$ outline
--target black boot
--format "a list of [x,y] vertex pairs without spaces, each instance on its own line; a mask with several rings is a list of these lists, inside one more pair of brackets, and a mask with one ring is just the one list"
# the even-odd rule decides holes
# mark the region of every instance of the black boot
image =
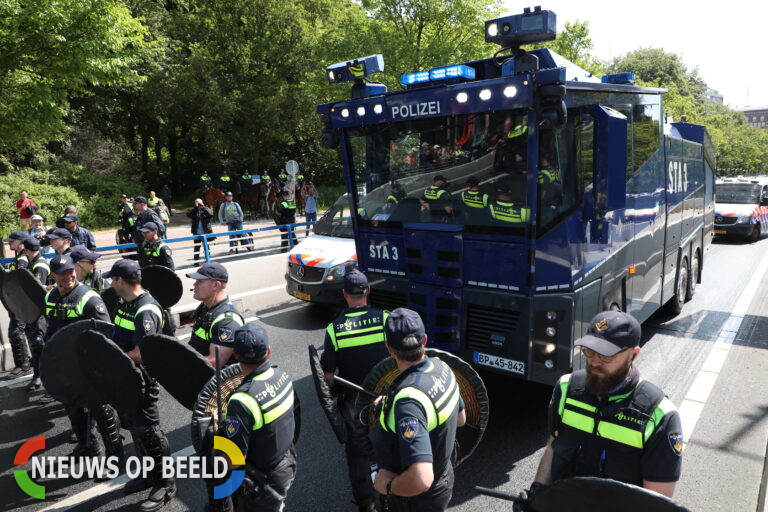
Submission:
[[104,405],[93,409],[92,413],[95,419],[105,447],[106,456],[117,456],[121,463],[124,459],[124,452],[123,439],[120,430],[120,423],[119,418],[115,410],[110,405]]
[[152,512],[160,509],[170,502],[176,494],[176,487],[175,482],[172,481],[168,484],[158,484],[153,486],[146,500],[143,501],[140,506],[140,510],[144,512]]
[[42,339],[39,343],[33,343],[31,346],[31,365],[33,372],[33,378],[28,388],[29,391],[34,391],[40,388],[42,384],[39,373],[39,367],[40,359],[43,349]]
[[140,508],[144,512],[149,512],[158,510],[172,500],[176,493],[175,481],[172,479],[164,479],[162,476],[162,457],[170,455],[170,448],[166,437],[159,425],[154,425],[140,433],[141,443],[146,455],[154,459],[154,467],[149,477],[153,485],[148,498],[142,503]]
[[96,438],[96,431],[91,422],[87,409],[68,406],[66,409],[72,425],[72,429],[77,438],[77,445],[69,456],[76,457],[102,456],[103,452]]
[[30,363],[26,337],[22,329],[21,333],[17,332],[11,334],[10,341],[15,368],[7,375],[10,380],[28,374],[30,371]]

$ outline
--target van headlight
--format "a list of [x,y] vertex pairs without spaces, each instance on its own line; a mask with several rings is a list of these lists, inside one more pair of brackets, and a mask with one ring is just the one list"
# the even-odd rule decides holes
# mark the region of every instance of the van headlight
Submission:
[[346,270],[349,266],[356,266],[357,262],[354,260],[349,260],[341,264],[335,266],[331,268],[325,281],[331,281],[341,279],[345,276]]
[[739,217],[736,223],[739,224],[747,223],[751,223],[751,216],[742,216],[740,217]]

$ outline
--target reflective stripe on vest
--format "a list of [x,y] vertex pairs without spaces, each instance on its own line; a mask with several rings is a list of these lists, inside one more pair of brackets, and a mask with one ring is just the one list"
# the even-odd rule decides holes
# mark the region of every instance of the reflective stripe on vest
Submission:
[[227,316],[228,312],[232,314],[232,318],[240,325],[238,326],[243,326],[244,324],[243,318],[237,313],[233,311],[227,311],[217,316],[213,321],[207,331],[202,327],[197,328],[193,334],[207,342],[211,339],[211,333],[215,324]]
[[160,257],[162,248],[166,246],[166,244],[162,243],[160,243],[156,248],[152,249],[151,250],[151,246],[144,246],[144,253],[146,256],[153,257]]
[[49,265],[45,259],[41,259],[35,263],[32,268],[33,271],[36,270],[41,267],[48,271],[50,274],[50,269]]
[[[362,346],[385,341],[384,332],[384,326],[389,315],[387,312],[382,312],[381,323],[372,327],[365,327],[357,329],[351,329],[341,332],[337,332],[335,328],[335,322],[328,325],[327,330],[333,344],[335,351],[347,348]],[[346,318],[352,318],[365,315],[369,311],[362,311],[345,314]]]
[[558,173],[550,169],[539,169],[538,182],[540,184],[544,184],[546,179],[550,183],[560,183],[560,178]]
[[12,270],[17,270],[18,268],[18,262],[23,260],[28,262],[28,259],[26,255],[22,255],[14,259],[14,260],[10,266],[11,271]]
[[150,303],[142,306],[137,309],[133,316],[129,317],[125,311],[121,309],[118,309],[115,316],[114,324],[127,330],[134,331],[136,330],[135,323],[135,318],[141,313],[149,310],[155,313],[160,320],[160,327],[162,327],[164,322],[161,308],[157,304]]
[[[99,294],[93,290],[88,290],[79,300],[74,309],[67,309],[66,314],[67,318],[76,318],[81,317],[85,306],[90,299],[94,297],[99,297]],[[53,289],[46,294],[45,299],[46,306],[45,315],[48,316],[52,313],[57,305],[57,303],[53,303],[49,301],[49,297]]]
[[148,198],[148,201],[147,201],[150,206],[155,206],[159,203],[159,199],[157,198]]
[[[382,409],[379,419],[381,427],[386,431],[396,433],[395,416],[395,405],[398,400],[408,398],[415,400],[421,405],[427,415],[427,427],[430,432],[447,421],[458,406],[460,395],[458,384],[453,372],[449,368],[449,382],[445,391],[439,399],[435,402],[423,391],[414,386],[408,386],[401,389],[394,396],[392,405],[389,409],[385,419],[385,408]],[[431,373],[435,368],[434,363],[430,362],[430,366],[424,373]]]
[[[590,434],[636,448],[642,449],[666,414],[676,410],[669,398],[664,397],[656,407],[651,416],[651,420],[646,422],[642,430],[635,429],[613,423],[604,418],[599,418],[598,408],[575,399],[567,397],[570,375],[566,375],[560,378],[559,384],[561,392],[558,410],[563,424]],[[634,392],[643,380],[641,379],[633,390],[623,395],[608,398],[610,402],[626,398]],[[564,408],[567,405],[585,412],[579,412]]]
[[498,201],[491,204],[490,207],[491,216],[495,219],[500,221],[512,223],[520,223],[527,222],[530,217],[530,210],[527,208],[523,208],[517,207],[514,203]]
[[433,185],[426,189],[425,188],[424,195],[425,199],[430,200],[437,200],[445,194],[448,194],[445,190],[439,187]]
[[230,178],[227,176],[222,176],[220,179],[221,182],[230,182]]
[[296,209],[296,206],[294,201],[283,201],[279,204],[285,209]]
[[397,198],[393,195],[389,195],[386,199],[387,202],[391,202],[390,201],[395,204],[396,204],[399,202]]
[[467,191],[462,192],[461,199],[464,204],[469,207],[474,208],[483,208],[488,206],[488,194],[483,194],[478,191],[465,190]]
[[[278,394],[274,398],[270,397],[261,404],[257,398],[245,392],[237,392],[230,397],[230,401],[234,400],[240,402],[251,414],[254,420],[254,424],[252,430],[258,430],[276,420],[293,409],[294,400],[292,382],[289,381],[284,389]],[[275,373],[273,368],[269,368],[268,370],[254,377],[252,381],[265,381],[271,379]]]
[[524,135],[527,131],[527,125],[517,125],[516,127],[507,134],[507,138],[510,139],[518,137]]

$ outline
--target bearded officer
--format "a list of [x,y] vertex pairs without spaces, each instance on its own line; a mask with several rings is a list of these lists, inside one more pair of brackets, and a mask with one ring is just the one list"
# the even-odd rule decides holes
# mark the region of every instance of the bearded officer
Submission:
[[[7,376],[8,379],[14,379],[27,374],[30,372],[30,353],[25,332],[25,326],[23,322],[19,322],[12,313],[8,311],[9,320],[8,331],[8,335],[12,349],[12,353],[15,367]],[[9,244],[10,249],[14,251],[14,261],[9,264],[9,270],[28,268],[29,262],[23,248],[23,241],[29,236],[23,231],[14,231],[6,238],[3,241]]]
[[157,381],[149,375],[143,367],[139,345],[145,335],[161,333],[163,321],[161,306],[147,291],[142,288],[139,264],[135,260],[119,259],[105,275],[111,279],[111,286],[122,300],[117,309],[115,316],[115,326],[112,338],[115,342],[134,362],[142,372],[144,393],[141,407],[130,417],[121,416],[123,424],[130,430],[138,452],[145,454],[154,460],[154,468],[147,479],[134,479],[125,486],[124,492],[128,494],[151,488],[149,495],[141,505],[141,510],[146,512],[158,510],[167,504],[176,494],[176,487],[174,478],[162,478],[162,457],[170,455],[169,442],[159,423],[158,402],[160,391]]
[[146,222],[138,231],[142,233],[144,241],[143,245],[139,254],[139,261],[141,268],[151,265],[158,265],[166,267],[175,271],[175,267],[170,247],[161,240],[159,236],[159,226],[153,222]]
[[672,403],[657,386],[641,378],[633,362],[640,353],[641,326],[635,318],[623,312],[607,311],[598,314],[592,321],[586,335],[576,342],[586,357],[588,368],[561,377],[554,389],[549,412],[549,440],[540,462],[532,491],[536,491],[537,484],[546,484],[561,479],[578,476],[587,476],[608,478],[639,486],[672,497],[681,470],[682,432],[679,414]]
[[[45,295],[45,314],[47,322],[45,338],[46,342],[60,329],[75,322],[86,319],[91,319],[110,322],[110,318],[106,307],[99,294],[86,285],[77,282],[74,264],[70,255],[55,255],[50,262],[51,273],[56,285]],[[93,419],[97,424],[103,440],[107,456],[115,456],[123,460],[123,445],[119,430],[119,421],[115,412],[109,405],[98,406],[90,409],[92,421],[89,422],[88,409],[65,404],[65,408],[70,419],[78,443],[73,452],[72,456],[100,456],[102,452],[93,432]],[[44,403],[54,400],[50,395],[44,395],[40,401]]]
[[72,248],[70,255],[75,264],[76,276],[78,281],[90,287],[95,291],[100,293],[110,285],[104,277],[101,271],[95,269],[96,262],[102,255],[91,251],[84,246],[80,245]]
[[219,346],[219,363],[221,367],[234,362],[233,349],[234,331],[245,324],[243,317],[229,300],[227,293],[228,272],[224,266],[216,262],[208,262],[199,267],[197,271],[186,275],[187,277],[195,280],[193,298],[201,302],[193,315],[194,323],[189,344],[202,355],[215,367],[216,363],[215,346]]
[[[225,422],[219,434],[225,436],[235,444],[246,457],[245,472],[252,482],[247,482],[237,490],[234,496],[238,511],[269,512],[280,512],[283,508],[283,502],[293,482],[296,471],[296,454],[293,442],[295,430],[293,385],[290,376],[269,362],[271,351],[266,331],[254,322],[236,329],[234,336],[233,349],[245,377],[242,383],[229,398]],[[232,511],[232,505],[229,497],[222,500],[210,500],[209,511]]]
[[[320,360],[329,386],[333,385],[334,372],[338,371],[339,376],[361,386],[368,372],[378,363],[389,356],[384,341],[384,326],[389,313],[368,305],[369,285],[366,276],[361,272],[353,269],[345,274],[344,279],[343,295],[348,307],[327,327],[324,343],[324,350]],[[348,470],[353,496],[359,510],[363,512],[375,511],[375,502],[372,482],[370,476],[373,456],[367,436],[367,427],[361,423],[359,412],[355,410],[355,393],[342,391],[339,400],[340,411],[345,420],[347,435],[345,446]]]
[[[42,384],[39,374],[39,361],[44,346],[45,318],[42,317],[30,324],[26,324],[25,331],[26,337],[29,343],[33,373],[33,377],[28,388],[29,391],[34,391],[40,388]],[[29,263],[28,268],[40,283],[45,286],[48,280],[50,269],[47,259],[41,255],[39,238],[29,237],[23,241],[24,251]]]
[[423,512],[446,510],[451,497],[454,478],[451,456],[456,438],[456,429],[465,423],[466,417],[457,382],[450,367],[440,359],[427,357],[425,353],[427,338],[421,318],[415,311],[399,307],[389,315],[385,325],[386,346],[401,372],[392,385],[392,393],[381,402],[379,418],[370,435],[379,469],[374,482],[375,489],[398,510],[409,510]]

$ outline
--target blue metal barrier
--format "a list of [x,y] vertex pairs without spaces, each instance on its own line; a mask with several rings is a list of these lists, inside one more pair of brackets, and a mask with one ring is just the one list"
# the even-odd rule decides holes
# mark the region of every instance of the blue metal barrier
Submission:
[[[193,235],[182,237],[162,240],[166,243],[170,243],[190,241],[201,241],[204,254],[205,262],[210,262],[211,258],[209,244],[209,239],[221,237],[279,230],[282,228],[286,228],[288,238],[289,250],[294,248],[294,231],[296,227],[312,226],[316,222],[305,222],[292,224],[271,226],[233,231],[220,232],[201,235]],[[103,252],[126,249],[137,249],[136,243],[129,243],[98,247],[94,250],[97,252]],[[0,260],[0,264],[7,264],[13,262],[15,258],[5,258]],[[45,254],[45,258],[52,258],[56,254]]]

